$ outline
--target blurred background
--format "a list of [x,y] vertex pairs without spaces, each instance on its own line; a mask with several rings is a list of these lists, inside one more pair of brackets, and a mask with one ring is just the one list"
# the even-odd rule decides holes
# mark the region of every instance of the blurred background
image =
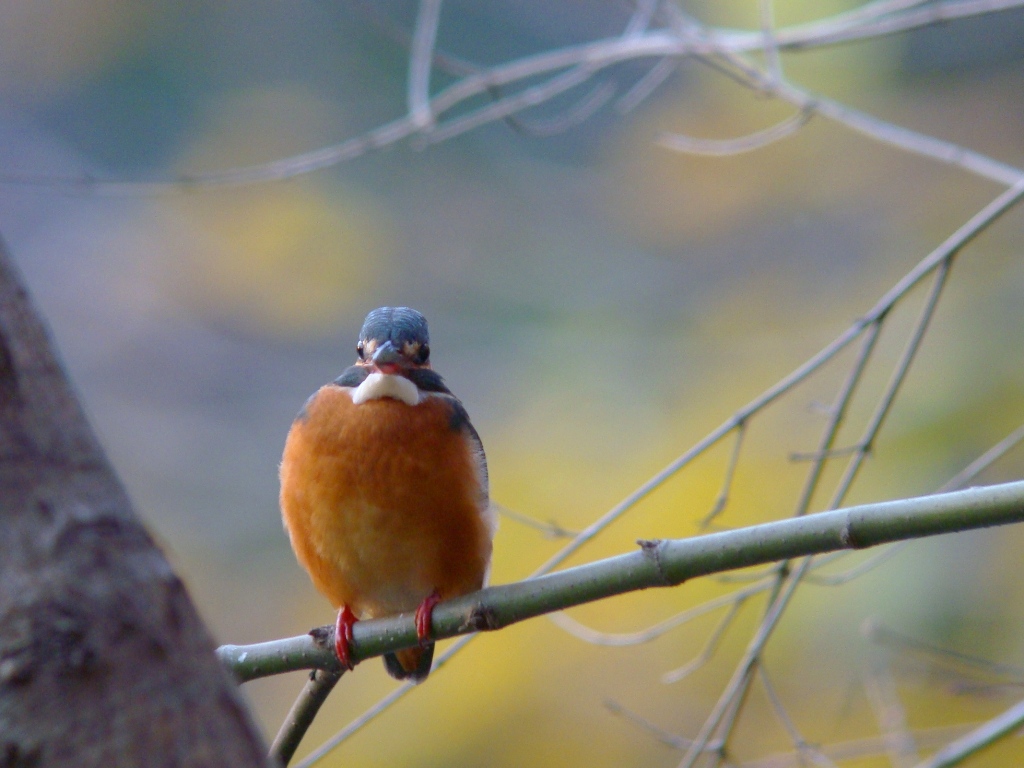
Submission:
[[[543,136],[500,122],[427,149],[404,144],[293,181],[224,189],[178,188],[154,197],[48,185],[47,177],[144,181],[258,164],[333,144],[402,116],[415,3],[11,0],[0,5],[0,174],[34,182],[0,185],[0,229],[50,326],[94,425],[139,511],[176,565],[219,642],[245,643],[299,634],[334,617],[290,553],[277,507],[277,464],[290,421],[308,395],[351,363],[361,318],[379,305],[414,305],[430,319],[434,364],[465,403],[488,449],[494,500],[519,513],[578,531],[837,335],[936,245],[1002,190],[990,182],[880,144],[820,119],[764,150],[725,159],[674,154],[653,142],[662,131],[726,139],[768,127],[792,111],[697,63],[685,62],[653,96],[627,115],[608,107],[559,135]],[[754,597],[711,661],[684,681],[666,686],[660,676],[697,655],[722,614],[708,616],[646,645],[623,649],[588,646],[541,618],[477,640],[443,671],[324,760],[324,765],[676,765],[681,754],[605,706],[610,700],[674,734],[693,737],[724,684],[765,603]],[[888,658],[910,728],[979,721],[1019,698],[1024,672],[968,687],[897,646],[873,644],[859,629],[867,618],[920,640],[1024,668],[1024,534],[1011,528],[916,543],[878,569],[842,588],[803,587],[769,649],[767,660],[778,693],[809,741],[831,743],[879,732],[864,686],[865,670]],[[1024,421],[1024,209],[1013,210],[960,256],[924,346],[849,502],[929,493]],[[901,125],[1024,167],[1024,11],[1010,11],[868,42],[782,55],[791,81]],[[831,402],[853,358],[848,354],[753,421],[721,525],[742,525],[791,515],[807,467],[790,454],[813,450],[825,421],[819,404]],[[444,4],[438,46],[484,66],[621,32],[633,5],[606,1],[471,3]],[[631,550],[637,538],[696,535],[720,488],[731,445],[725,442],[673,480],[574,559],[579,562]],[[576,609],[573,617],[604,632],[637,630],[736,586],[704,580]],[[376,660],[346,676],[314,725],[301,756],[394,686]],[[563,543],[506,518],[495,542],[494,583],[527,576]],[[852,442],[877,400],[924,296],[920,290],[889,321],[844,443]],[[763,693],[754,693],[740,724],[737,762],[792,749]],[[269,738],[274,734],[304,677],[293,675],[244,687]],[[683,2],[685,10],[708,24],[758,30],[757,2]],[[774,9],[780,26],[813,20],[855,4],[780,0]],[[569,109],[593,84],[524,116],[540,125]],[[598,78],[625,91],[650,66],[628,62]],[[974,765],[1017,765],[1023,746],[1012,738]],[[1024,455],[1010,455],[981,479],[992,483],[1021,477]]]

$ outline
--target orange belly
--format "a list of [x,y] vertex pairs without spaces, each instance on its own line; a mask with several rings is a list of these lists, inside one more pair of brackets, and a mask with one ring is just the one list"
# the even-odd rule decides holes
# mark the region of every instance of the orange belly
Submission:
[[281,466],[281,504],[284,521],[297,556],[319,590],[338,608],[347,604],[358,618],[371,618],[411,611],[435,589],[444,600],[482,587],[491,554],[490,530],[482,508],[487,504],[481,490],[474,455],[465,434],[452,427],[450,406],[440,399],[428,398],[414,406],[386,397],[354,405],[347,391],[335,385],[326,385],[313,397],[288,435]]

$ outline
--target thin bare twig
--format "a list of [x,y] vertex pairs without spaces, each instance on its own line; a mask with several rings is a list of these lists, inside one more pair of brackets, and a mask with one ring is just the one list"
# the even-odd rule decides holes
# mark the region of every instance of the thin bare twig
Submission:
[[805,452],[790,452],[789,457],[790,461],[797,462],[803,462],[825,460],[849,455],[860,452],[864,450],[864,446],[859,443],[850,445],[821,451]]
[[951,768],[961,763],[968,758],[987,748],[1016,731],[1024,724],[1024,701],[1020,701],[998,716],[983,724],[970,733],[949,744],[930,758],[919,763],[915,768]]
[[[863,561],[845,571],[834,574],[820,574],[810,573],[805,577],[807,582],[814,585],[831,587],[844,585],[869,572],[903,551],[905,543],[898,543],[886,548],[880,552],[867,558]],[[830,558],[826,557],[816,558],[815,567],[822,566],[838,558]]]
[[314,670],[306,684],[282,724],[270,748],[269,755],[274,762],[283,766],[288,765],[306,732],[326,699],[344,673],[343,671]]
[[[412,35],[384,13],[380,5],[369,0],[347,0],[347,4],[351,6],[378,31],[394,43],[408,50],[412,49]],[[463,76],[471,74],[479,74],[481,67],[437,48],[435,40],[432,63],[435,68],[453,76]]]
[[1024,171],[953,143],[934,138],[879,119],[875,117],[819,95],[813,95],[789,85],[779,88],[778,95],[794,105],[813,109],[815,113],[839,123],[856,132],[899,149],[946,164],[1008,186],[1019,183],[1024,177]]
[[[861,19],[847,20],[847,14],[839,14],[826,20],[781,30],[776,36],[777,45],[782,49],[798,51],[810,47],[879,39],[886,36],[984,14],[989,14],[1021,7],[1024,3],[1020,0],[941,0],[934,2],[916,1],[904,3],[909,9],[900,13],[890,12],[866,15]],[[860,10],[890,4],[885,2],[868,4],[852,11],[849,15],[857,14]],[[754,42],[751,33],[740,32],[748,45]],[[737,37],[732,40],[738,50],[744,46],[743,38]],[[925,6],[916,9],[910,6]]]
[[491,506],[501,516],[518,523],[542,532],[549,538],[572,538],[579,533],[565,528],[554,520],[545,522],[516,511],[492,501]]
[[429,129],[434,124],[434,116],[430,103],[429,84],[437,34],[439,27],[442,0],[420,0],[419,6],[410,48],[407,100],[409,119],[418,131]]
[[622,34],[624,37],[628,37],[640,34],[647,30],[657,11],[659,6],[660,0],[637,0],[635,8]]
[[[872,736],[820,746],[817,750],[828,761],[857,759],[874,756],[884,751],[885,746],[883,737]],[[692,741],[663,729],[637,713],[626,708],[617,702],[609,700],[604,703],[608,711],[636,725],[669,747],[682,751],[691,745]],[[795,768],[805,765],[805,751],[798,748],[792,752],[780,753],[740,763],[725,761],[725,765],[731,765],[737,768]],[[967,725],[942,726],[915,730],[911,732],[918,744],[925,748],[948,744],[950,740],[962,737],[973,726]],[[712,741],[705,752],[713,754],[721,753],[722,745]],[[914,768],[945,768],[949,766],[930,765],[927,762]],[[976,730],[989,726],[988,721]]]
[[781,83],[784,79],[782,65],[776,35],[774,16],[773,0],[758,0],[761,31],[763,38],[763,47],[768,75],[777,83]]
[[760,582],[766,579],[773,583],[776,576],[780,569],[779,564],[774,563],[764,568],[742,572],[722,574],[716,577],[716,581],[720,583],[743,583]]
[[810,110],[804,109],[776,124],[765,129],[743,136],[730,139],[702,139],[675,133],[663,133],[655,140],[659,145],[667,149],[689,154],[720,157],[736,155],[760,149],[794,134],[807,123],[814,113]]
[[829,418],[822,433],[813,464],[809,471],[795,509],[795,516],[802,516],[809,511],[812,500],[820,482],[827,458],[834,449],[834,443],[848,411],[850,403],[861,381],[876,344],[884,320],[888,312],[879,312],[868,328],[857,356],[829,412]]
[[[821,746],[821,753],[833,760],[849,760],[874,756],[884,752],[885,744],[881,737],[873,736]],[[951,739],[962,735],[972,726],[968,725],[956,725],[913,730],[912,733],[916,741],[924,748],[945,744]],[[740,768],[793,768],[804,765],[803,755],[798,751],[767,756],[740,764]]]
[[[985,470],[1017,446],[1024,438],[1024,424],[967,466],[937,489],[937,493],[947,492],[963,488]],[[872,570],[901,552],[909,542],[901,542],[891,546],[859,563],[846,571],[835,574],[817,574],[811,573],[805,578],[808,583],[824,586],[839,586],[847,583]],[[849,554],[850,553],[833,553],[815,558],[815,568],[823,566]],[[722,576],[720,580],[726,580],[728,576]]]
[[[863,449],[855,454],[838,485],[829,508],[836,508],[841,504],[895,399],[897,393],[915,356],[934,311],[948,272],[954,250],[941,262],[925,307],[887,388],[862,438]],[[728,741],[731,725],[726,723],[724,714],[746,696],[751,676],[751,672],[785,608],[790,601],[800,580],[809,569],[811,558],[805,558],[791,575],[771,607],[730,684],[726,689],[696,742],[704,741],[722,725],[724,730],[719,737]],[[781,589],[786,571],[781,571],[778,578]],[[690,768],[692,761],[688,763],[692,749],[682,765]]]
[[706,642],[699,655],[686,664],[674,670],[664,673],[661,678],[662,683],[671,684],[684,679],[705,664],[712,658],[725,634],[732,624],[745,602],[745,598],[739,598],[733,600],[729,610],[721,620]]
[[622,115],[628,114],[654,93],[677,68],[679,62],[675,59],[666,57],[661,59],[628,90],[615,104],[616,111]]
[[[520,116],[510,115],[504,118],[504,122],[517,133],[530,136],[543,136],[561,132],[588,118],[614,94],[614,87],[608,96],[608,84],[601,84],[577,104],[572,106],[560,117],[549,118],[545,121],[528,121]],[[369,22],[392,41],[408,49],[412,48],[412,36],[388,18],[375,4],[358,0],[349,0]],[[435,40],[432,55],[432,65],[441,71],[454,76],[479,75],[485,68],[438,49]],[[493,101],[502,98],[502,88],[495,86],[487,91]]]
[[[0,183],[51,187],[74,193],[134,196],[188,191],[207,186],[235,186],[290,178],[331,166],[396,143],[421,132],[424,114],[434,119],[459,104],[500,87],[551,74],[548,82],[526,89],[520,94],[500,100],[502,106],[454,119],[445,131],[449,137],[492,120],[502,119],[581,84],[598,71],[631,60],[718,56],[741,61],[739,54],[765,49],[765,35],[761,32],[747,33],[703,27],[673,11],[669,4],[659,6],[660,11],[681,22],[672,30],[648,30],[536,54],[465,76],[423,104],[424,67],[429,72],[430,60],[417,55],[416,78],[410,78],[410,99],[417,111],[362,135],[328,147],[265,164],[150,182],[107,182],[83,175],[0,174]],[[747,63],[746,70],[757,88],[789,101],[802,110],[808,108],[873,138],[1010,186],[1024,178],[1023,171],[948,142],[944,142],[885,122],[820,96],[813,96],[785,82],[776,82]],[[907,20],[901,30],[949,19],[1024,5],[1024,0],[963,0],[940,4],[943,10]],[[777,29],[772,39],[779,50],[836,43],[836,30],[823,21],[791,30]],[[430,25],[424,23],[422,40],[429,42]],[[854,24],[846,39],[854,39],[856,31]]]
[[521,116],[508,115],[505,119],[516,131],[525,135],[541,138],[563,133],[587,120],[614,98],[618,89],[612,82],[600,82],[574,104],[564,110],[561,114],[546,118],[532,117],[528,120]]
[[771,580],[765,580],[746,588],[712,599],[681,612],[641,631],[629,633],[612,633],[600,632],[584,625],[564,612],[560,611],[548,614],[547,618],[564,631],[582,641],[597,645],[620,647],[636,645],[649,642],[680,626],[720,608],[732,605],[769,589],[771,585]]
[[612,700],[605,700],[604,705],[608,711],[629,721],[656,737],[660,742],[677,749],[687,749],[692,742],[685,738],[669,732],[652,723],[651,721],[632,711]]
[[[534,137],[544,137],[562,133],[574,126],[586,121],[616,95],[617,89],[615,85],[609,82],[599,84],[575,104],[571,106],[560,115],[545,119],[534,118],[529,120],[513,114],[506,115],[503,119],[517,132]],[[621,36],[625,38],[640,34],[646,30],[658,8],[660,0],[637,0],[636,6]],[[500,90],[496,89],[495,100],[501,99]]]
[[982,472],[1001,458],[1024,440],[1024,425],[1021,425],[1009,435],[990,449],[952,478],[939,489],[940,492],[959,489],[974,479]]
[[[825,22],[837,28],[846,27],[870,20],[904,11],[932,2],[932,0],[873,0],[850,10],[836,14],[828,18]],[[813,22],[811,26],[822,22]]]
[[897,395],[916,356],[937,306],[938,300],[945,285],[953,259],[958,251],[954,250],[949,252],[940,263],[920,316],[901,357],[859,443],[863,447],[852,458],[838,484],[829,508],[837,507],[842,504],[851,485],[872,447],[884,421],[891,409]]
[[911,654],[924,657],[932,664],[937,664],[960,671],[976,674],[980,673],[993,677],[1007,679],[1015,683],[1024,683],[1024,668],[991,661],[925,642],[896,631],[875,620],[867,620],[862,627],[862,634],[872,642],[902,654]]
[[766,694],[776,716],[786,731],[798,754],[805,755],[814,763],[832,768],[837,768],[835,763],[821,750],[819,746],[808,743],[802,735],[783,704],[762,662],[758,667],[758,673],[760,677]]
[[[814,95],[785,81],[775,81],[742,55],[742,46],[730,45],[713,29],[703,26],[672,6],[665,6],[666,12],[671,15],[676,33],[690,41],[694,45],[689,55],[715,57],[733,68],[753,89],[775,96],[792,104],[802,110],[810,110],[865,135],[909,152],[927,157],[1009,186],[1024,180],[1024,170],[999,162],[961,146],[909,130],[858,111],[820,95]],[[760,51],[763,47],[762,36],[758,33],[758,42],[752,48]]]
[[746,435],[748,422],[744,421],[737,425],[733,447],[723,480],[721,489],[710,511],[700,522],[700,527],[705,528],[724,510],[728,502],[744,439]]
[[[734,720],[740,702],[749,690],[749,684],[763,649],[781,617],[802,577],[812,559],[808,557],[803,560],[798,568],[785,582],[783,587],[771,604],[763,620],[736,667],[733,675],[680,764],[680,768],[692,768],[720,726],[728,720]],[[723,742],[727,740],[727,733],[718,736]]]
[[[302,761],[294,768],[309,768],[366,725],[388,709],[416,687],[414,683],[406,682],[397,687],[315,750]],[[432,668],[435,672],[443,666],[478,635],[470,634],[459,638],[443,653],[435,659]]]
[[892,768],[908,768],[919,759],[916,744],[907,726],[906,711],[900,699],[891,671],[883,660],[879,659],[871,666],[864,679],[864,688],[877,720]]
[[[500,98],[485,106],[443,123],[424,139],[432,144],[439,143],[488,123],[505,118],[522,110],[539,105],[588,81],[596,71],[588,66],[582,65],[573,68],[538,85],[528,87],[517,93]],[[438,98],[444,95],[443,91]]]

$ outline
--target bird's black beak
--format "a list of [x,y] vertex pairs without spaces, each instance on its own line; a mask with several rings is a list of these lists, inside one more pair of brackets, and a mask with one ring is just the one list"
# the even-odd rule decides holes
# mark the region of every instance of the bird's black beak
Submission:
[[372,362],[376,370],[386,374],[396,374],[400,373],[406,361],[400,350],[396,348],[392,342],[386,341],[376,349],[372,357]]

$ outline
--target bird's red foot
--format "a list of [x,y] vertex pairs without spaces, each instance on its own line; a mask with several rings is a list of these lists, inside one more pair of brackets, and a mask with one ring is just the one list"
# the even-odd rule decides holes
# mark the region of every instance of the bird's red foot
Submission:
[[351,658],[351,644],[353,637],[353,626],[358,621],[348,605],[344,605],[338,613],[335,628],[335,651],[342,668],[349,670],[354,670],[354,663]]
[[435,589],[432,593],[425,598],[418,607],[415,613],[415,620],[417,635],[420,645],[425,647],[429,644],[431,631],[432,612],[435,606],[442,601],[437,590]]

